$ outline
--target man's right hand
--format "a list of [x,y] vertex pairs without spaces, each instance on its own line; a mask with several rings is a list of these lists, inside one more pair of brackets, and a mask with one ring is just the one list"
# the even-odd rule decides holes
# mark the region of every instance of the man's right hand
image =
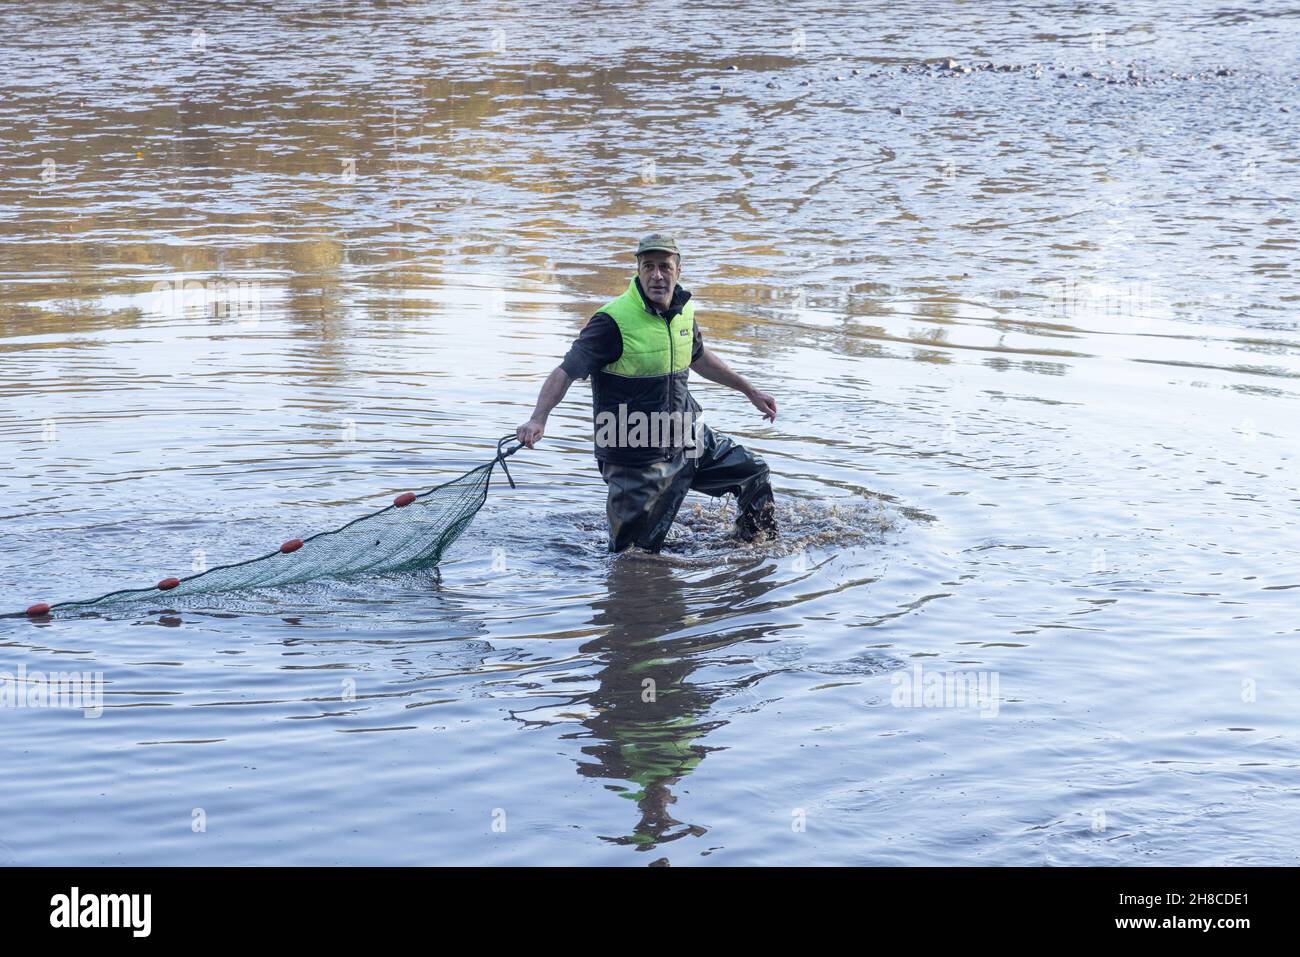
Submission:
[[536,419],[531,419],[518,427],[516,433],[517,440],[530,449],[534,448],[536,442],[544,436],[544,424]]

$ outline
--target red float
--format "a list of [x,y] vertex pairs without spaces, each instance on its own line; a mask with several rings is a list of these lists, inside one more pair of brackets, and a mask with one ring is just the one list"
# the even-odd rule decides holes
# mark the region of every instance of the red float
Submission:
[[168,590],[177,587],[180,583],[180,579],[173,577],[164,579],[158,583],[157,587],[161,590]]
[[397,496],[394,501],[394,505],[398,507],[403,507],[408,505],[415,501],[416,497],[415,493],[410,492],[406,492]]
[[282,544],[280,548],[280,553],[288,554],[298,550],[303,546],[304,542],[300,539],[295,538],[287,541]]
[[26,614],[33,617],[45,615],[49,613],[51,607],[46,603],[36,603],[26,609]]

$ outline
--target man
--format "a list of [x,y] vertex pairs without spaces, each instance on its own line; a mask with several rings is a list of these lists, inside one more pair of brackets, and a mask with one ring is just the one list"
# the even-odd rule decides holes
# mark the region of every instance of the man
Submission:
[[700,408],[687,389],[688,370],[745,394],[766,419],[775,422],[776,401],[746,381],[703,345],[690,294],[678,284],[682,261],[674,238],[656,233],[642,239],[636,251],[637,270],[624,293],[608,303],[589,320],[561,363],[544,382],[531,418],[517,428],[517,439],[531,449],[543,436],[547,418],[575,379],[591,376],[596,457],[608,489],[609,551],[619,553],[632,544],[658,552],[689,489],[715,496],[736,494],[739,514],[734,531],[748,541],[760,531],[776,533],[773,495],[765,462],[699,420]]

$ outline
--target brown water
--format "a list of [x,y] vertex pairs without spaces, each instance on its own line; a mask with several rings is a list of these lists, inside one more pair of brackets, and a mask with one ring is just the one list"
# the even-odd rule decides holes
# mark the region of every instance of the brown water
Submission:
[[[626,286],[635,238],[656,228],[677,233],[706,344],[780,403],[776,424],[711,382],[693,386],[711,425],[761,453],[773,468],[785,533],[777,543],[736,546],[724,504],[692,496],[661,557],[605,554],[604,488],[591,460],[587,385],[575,385],[538,448],[511,459],[518,490],[495,482],[487,506],[436,573],[304,585],[47,623],[0,621],[0,672],[77,669],[104,673],[104,716],[67,709],[0,709],[0,754],[23,781],[0,798],[0,859],[25,863],[1296,863],[1297,732],[1295,422],[1300,356],[1294,303],[1298,18],[1282,4],[1191,12],[1162,3],[1086,15],[1067,5],[673,6],[670,14],[592,4],[56,3],[0,10],[0,536],[0,579],[12,610],[190,573],[338,524],[488,460],[496,437],[515,428],[584,319]],[[901,707],[914,679],[957,672],[996,678],[997,697],[976,707]]]

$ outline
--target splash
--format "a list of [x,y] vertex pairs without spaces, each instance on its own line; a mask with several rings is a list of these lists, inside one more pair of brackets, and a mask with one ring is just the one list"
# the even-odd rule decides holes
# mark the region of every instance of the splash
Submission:
[[734,529],[737,513],[733,499],[729,496],[716,502],[687,504],[681,509],[665,542],[664,551],[693,555],[727,551],[744,556],[788,556],[812,549],[840,548],[880,543],[888,532],[898,527],[898,520],[881,503],[874,501],[848,500],[830,503],[820,500],[804,500],[783,496],[776,505],[777,535],[760,532],[751,542],[738,539]]

